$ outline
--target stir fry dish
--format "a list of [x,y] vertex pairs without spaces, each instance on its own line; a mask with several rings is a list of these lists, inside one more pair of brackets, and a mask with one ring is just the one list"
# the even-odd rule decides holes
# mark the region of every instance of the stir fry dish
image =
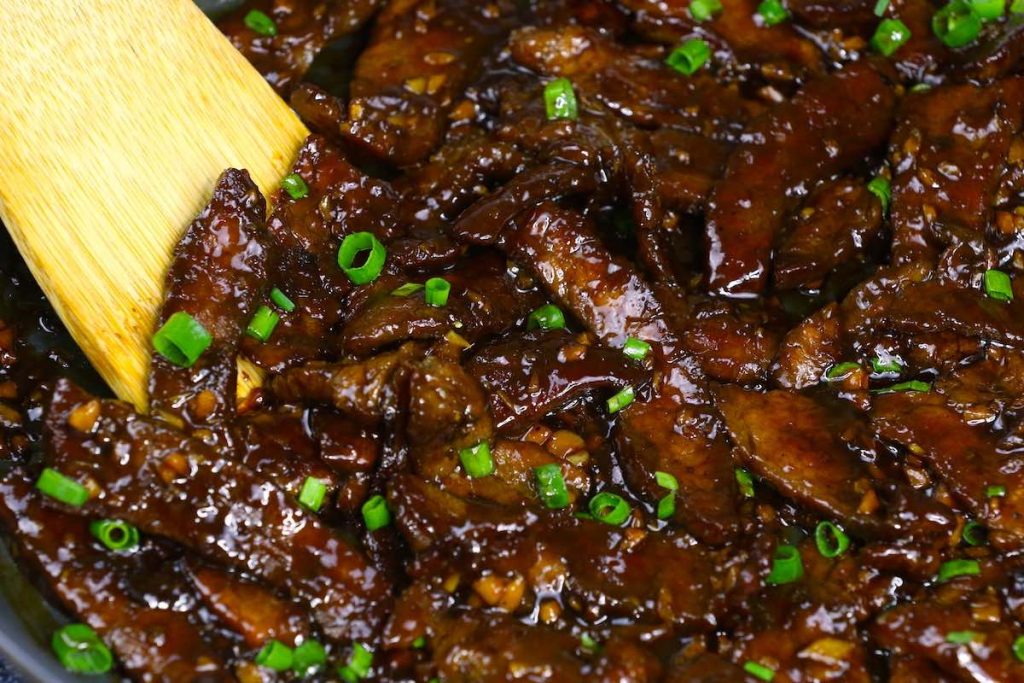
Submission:
[[[0,528],[20,568],[68,618],[53,635],[54,654],[69,671],[149,681],[615,682],[1024,681],[1024,75],[1024,3],[1017,0],[525,0],[257,0],[221,20],[221,28],[313,130],[278,189],[265,198],[244,169],[226,169],[175,250],[154,335],[147,410],[111,399],[78,357],[54,346],[53,317],[4,243],[0,335]],[[259,368],[258,387],[238,382],[239,361]]]

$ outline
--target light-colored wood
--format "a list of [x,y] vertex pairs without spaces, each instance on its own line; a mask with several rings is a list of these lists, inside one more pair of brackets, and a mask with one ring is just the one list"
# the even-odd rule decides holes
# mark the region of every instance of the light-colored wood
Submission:
[[[217,176],[227,167],[247,168],[264,192],[274,188],[285,173],[307,131],[295,115],[190,0],[9,0],[0,4],[0,215],[38,282],[89,359],[119,396],[144,408],[150,337],[173,247],[192,218],[208,200]],[[240,376],[259,376],[244,367]]]

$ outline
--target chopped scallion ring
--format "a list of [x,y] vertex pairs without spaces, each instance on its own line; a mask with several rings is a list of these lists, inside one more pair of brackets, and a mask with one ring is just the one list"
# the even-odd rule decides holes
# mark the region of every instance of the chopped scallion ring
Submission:
[[212,343],[212,337],[203,325],[186,312],[180,311],[172,314],[152,338],[153,347],[160,355],[176,365],[183,367],[191,367]]
[[980,566],[978,562],[974,560],[964,559],[956,559],[942,563],[939,568],[936,579],[940,583],[945,582],[957,577],[965,576],[980,575]]
[[1011,301],[1013,298],[1012,282],[1008,274],[996,269],[988,269],[984,275],[984,285],[987,296],[998,301]]
[[877,197],[881,204],[883,214],[888,214],[891,201],[892,190],[891,189],[891,182],[886,178],[881,176],[877,176],[871,179],[867,185],[867,190]]
[[632,403],[635,397],[635,393],[633,388],[627,386],[607,400],[606,404],[609,413],[613,414],[622,410]]
[[568,492],[560,466],[554,462],[533,468],[537,486],[538,495],[545,506],[550,509],[561,509],[567,507],[570,501]]
[[980,18],[984,21],[989,21],[1000,18],[1005,14],[1006,4],[1006,0],[969,0],[971,7]]
[[369,676],[373,663],[373,653],[360,643],[353,644],[353,650],[347,663],[339,668],[338,672],[340,677],[347,683],[354,683]]
[[671,491],[678,491],[679,487],[678,481],[676,477],[669,473],[661,471],[655,471],[655,477],[656,483],[661,487]]
[[544,91],[544,97],[546,113],[548,120],[559,120],[563,119],[574,120],[578,118],[578,104],[575,92],[571,81],[566,78],[557,78],[546,84]]
[[946,638],[946,642],[953,644],[966,644],[978,639],[979,634],[973,631],[967,630],[962,631],[954,631],[947,634]]
[[248,12],[243,19],[245,25],[251,30],[260,35],[268,37],[276,36],[278,32],[277,26],[273,19],[265,13],[255,9]]
[[916,392],[925,393],[931,391],[931,383],[918,380],[911,380],[904,382],[897,383],[886,388],[875,390],[874,393],[879,394],[885,394],[903,392]]
[[735,468],[735,478],[741,493],[744,497],[751,498],[755,496],[754,481],[753,477],[747,469],[739,468]]
[[880,374],[894,373],[898,374],[903,370],[903,366],[899,359],[886,355],[886,357],[878,356],[874,357],[871,361],[871,365],[874,372]]
[[427,642],[426,637],[421,635],[416,638],[412,641],[411,645],[413,649],[422,649],[426,646]]
[[891,0],[877,0],[874,9],[874,14],[879,17],[881,17],[884,15],[890,4]]
[[461,449],[459,452],[460,461],[467,475],[472,478],[479,478],[488,476],[492,474],[494,470],[494,465],[490,450],[490,446],[485,440],[476,445],[468,448]]
[[668,494],[661,498],[658,502],[656,511],[658,519],[665,520],[672,518],[676,510],[676,493],[671,491]]
[[613,526],[618,526],[622,524],[630,517],[632,510],[627,501],[619,495],[608,492],[600,492],[589,501],[588,508],[592,516],[597,520]]
[[[1012,649],[1015,656],[1018,660],[1024,662],[1024,635],[1016,637],[1012,645]],[[1024,7],[1019,11],[1024,12]],[[1024,0],[1020,0],[1020,1],[1024,4]]]
[[267,306],[261,305],[257,310],[246,329],[246,334],[262,342],[268,341],[281,318],[277,313]]
[[848,549],[850,545],[850,539],[841,528],[829,521],[822,521],[816,526],[815,533],[815,540],[818,551],[825,558],[832,559],[844,554]]
[[115,552],[127,550],[139,546],[140,536],[137,528],[121,520],[95,520],[90,523],[90,533],[108,549]]
[[689,11],[691,16],[695,21],[700,22],[706,21],[724,9],[721,0],[692,0],[689,7]]
[[327,483],[320,479],[315,477],[309,476],[305,480],[299,494],[298,500],[301,505],[313,512],[318,512],[322,507],[328,488]]
[[650,344],[639,339],[629,337],[626,341],[623,347],[623,353],[634,360],[641,361],[645,359],[652,349]]
[[749,660],[744,663],[743,668],[745,672],[758,679],[767,683],[769,683],[773,680],[775,673],[773,669],[751,660]]
[[757,9],[757,14],[761,17],[762,21],[765,26],[774,26],[784,22],[788,19],[790,15],[788,11],[781,2],[780,0],[763,0],[759,5]]
[[411,283],[406,283],[391,291],[391,296],[402,297],[406,297],[419,291],[425,289],[423,284],[409,282]]
[[527,330],[540,329],[564,329],[566,325],[564,314],[558,307],[552,304],[546,304],[536,309],[529,314],[527,321]]
[[[371,232],[358,232],[349,235],[344,238],[338,252],[338,263],[351,282],[357,285],[367,284],[377,279],[383,270],[387,254],[386,248]],[[365,261],[360,265],[356,265],[357,257],[365,253]]]
[[1015,14],[1019,14],[1024,13],[1024,0],[1013,0],[1010,6],[1010,12]]
[[296,308],[296,304],[281,290],[275,287],[271,291],[270,295],[271,299],[277,307],[286,312],[293,312]]
[[827,370],[825,375],[827,380],[832,380],[844,378],[853,372],[860,369],[860,365],[855,362],[850,361],[846,362],[842,362],[832,366]]
[[322,644],[316,640],[308,639],[293,650],[293,660],[292,669],[295,674],[301,677],[311,676],[322,670],[327,660],[326,650]]
[[78,674],[95,675],[108,673],[113,667],[113,655],[94,630],[86,624],[77,623],[67,625],[55,631],[51,639],[51,647],[61,664],[67,671]]
[[871,45],[879,53],[887,57],[893,54],[911,38],[911,31],[903,22],[897,19],[884,19],[878,26],[871,39]]
[[707,42],[701,39],[691,39],[675,48],[664,61],[667,65],[679,73],[689,76],[694,74],[707,62],[711,55],[711,49]]
[[256,656],[255,663],[260,666],[270,669],[274,671],[283,672],[291,669],[294,662],[294,654],[292,649],[283,643],[275,639],[268,641]]
[[296,173],[291,173],[282,180],[281,186],[293,200],[303,199],[309,195],[309,187],[300,175]]
[[368,530],[372,532],[389,525],[391,521],[391,512],[386,500],[383,496],[378,494],[371,497],[363,504],[361,510],[364,521]]
[[425,284],[425,300],[428,305],[436,307],[442,307],[447,304],[450,292],[451,286],[449,282],[443,278],[435,277],[427,280]]
[[36,483],[36,488],[45,495],[67,505],[74,507],[81,507],[89,500],[90,494],[86,487],[55,470],[51,468],[45,468]]
[[772,568],[765,581],[770,585],[779,585],[791,583],[800,579],[804,573],[802,558],[798,549],[794,545],[782,544],[776,547],[772,562]]
[[985,545],[987,541],[987,529],[981,523],[971,520],[964,527],[961,536],[964,542],[968,545],[976,547]]
[[987,487],[986,488],[986,497],[990,498],[997,497],[1005,497],[1007,492],[1006,486],[1000,485],[992,485]]
[[951,0],[947,5],[935,13],[932,18],[932,28],[934,33],[947,47],[954,48],[962,47],[974,41],[978,36],[982,27],[982,20],[971,4],[965,0]]
[[579,637],[580,645],[583,649],[589,652],[598,652],[600,649],[600,645],[593,637],[586,633],[582,633]]

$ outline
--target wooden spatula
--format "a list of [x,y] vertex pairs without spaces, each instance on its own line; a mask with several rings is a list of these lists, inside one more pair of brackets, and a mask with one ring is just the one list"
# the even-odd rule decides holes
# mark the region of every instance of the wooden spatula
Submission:
[[146,402],[145,381],[153,325],[173,247],[192,218],[205,203],[220,172],[227,167],[247,168],[265,193],[278,185],[307,131],[297,117],[190,0],[29,0],[5,3],[0,29],[0,214],[29,267],[67,327],[102,376],[120,397],[143,408]]

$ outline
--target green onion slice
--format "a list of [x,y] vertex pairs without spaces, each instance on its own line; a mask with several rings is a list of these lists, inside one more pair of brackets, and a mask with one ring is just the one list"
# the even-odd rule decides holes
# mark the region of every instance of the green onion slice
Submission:
[[874,372],[879,374],[892,373],[900,373],[904,367],[896,357],[883,358],[878,355],[871,360],[871,365]]
[[977,38],[982,28],[982,20],[971,4],[965,0],[952,0],[947,5],[935,13],[932,18],[932,29],[936,36],[947,46],[951,48],[957,48],[965,46]]
[[[340,246],[337,259],[340,267],[354,284],[361,285],[374,281],[382,272],[385,264],[387,252],[383,244],[370,232],[356,232],[345,237]],[[366,254],[365,261],[360,265],[356,265],[357,258],[362,254]]]
[[488,476],[492,474],[494,470],[494,465],[489,445],[486,441],[482,441],[474,446],[460,450],[459,457],[463,467],[467,475],[472,478],[479,478]]
[[407,297],[425,288],[423,284],[409,282],[404,284],[393,290],[392,290],[390,294],[397,297]]
[[997,497],[1005,497],[1007,492],[1006,486],[1001,485],[991,485],[986,487],[986,497],[990,498]]
[[544,97],[546,113],[548,120],[574,120],[578,118],[578,103],[572,82],[566,78],[557,78],[546,84],[544,91]]
[[776,547],[772,562],[772,568],[765,581],[770,585],[780,585],[794,582],[802,578],[804,572],[801,555],[794,545],[782,544]]
[[886,178],[882,176],[876,176],[870,180],[866,187],[870,193],[876,196],[881,204],[883,214],[888,214],[892,195],[891,182]]
[[421,635],[416,638],[412,641],[411,646],[414,649],[422,649],[426,646],[427,642],[426,637]]
[[1024,0],[1013,0],[1010,6],[1010,12],[1015,14],[1019,14],[1024,13]]
[[967,630],[961,631],[954,631],[947,634],[946,641],[952,644],[966,644],[971,642],[977,638],[979,634],[973,631]]
[[826,379],[831,380],[840,379],[844,378],[853,372],[860,369],[859,363],[848,361],[833,365],[825,373]]
[[308,639],[293,650],[293,659],[292,670],[300,677],[312,676],[322,670],[327,660],[326,650],[321,643],[313,639]]
[[274,638],[266,643],[257,655],[255,661],[257,665],[276,671],[281,672],[289,670],[293,667],[294,655],[292,648]]
[[305,479],[298,498],[301,505],[313,512],[317,512],[321,509],[328,489],[327,483],[320,479],[315,477],[310,476]]
[[449,282],[443,278],[435,277],[427,280],[425,287],[425,300],[428,305],[436,307],[442,307],[447,304],[451,287]]
[[90,497],[88,490],[82,485],[52,468],[45,468],[36,483],[36,488],[45,495],[67,505],[74,507],[80,507],[86,503]]
[[132,525],[120,520],[95,520],[90,523],[90,533],[108,549],[115,552],[127,550],[138,546],[140,542],[140,535],[138,529]]
[[270,297],[274,304],[283,311],[288,312],[293,312],[296,308],[296,304],[281,290],[275,287],[271,290]]
[[663,520],[670,519],[675,514],[676,508],[676,493],[671,491],[659,500],[656,509],[658,519]]
[[984,275],[984,285],[987,296],[1000,301],[1011,301],[1013,297],[1012,283],[1010,277],[1002,271],[995,269],[988,269]]
[[968,545],[977,547],[985,545],[987,541],[987,531],[986,527],[976,521],[971,520],[965,525],[961,535],[964,542]]
[[911,38],[911,31],[903,22],[897,19],[884,19],[878,26],[871,40],[872,47],[878,52],[887,57],[894,53]]
[[755,496],[754,480],[750,472],[742,468],[735,468],[735,478],[741,493],[744,497],[751,498]]
[[751,660],[749,660],[744,663],[743,668],[745,672],[758,679],[769,683],[773,680],[775,673],[773,669]]
[[877,0],[874,9],[874,14],[879,17],[881,17],[884,15],[890,4],[891,0]]
[[784,22],[788,19],[790,15],[788,11],[779,0],[763,0],[759,5],[757,9],[757,13],[761,18],[765,26],[774,26]]
[[372,532],[389,525],[391,521],[391,512],[386,500],[382,495],[377,494],[368,499],[362,506],[361,510],[364,521],[368,530]]
[[623,352],[626,356],[638,361],[644,360],[652,349],[650,344],[639,339],[629,337],[626,341],[623,347]]
[[635,393],[632,387],[627,386],[607,400],[606,404],[609,412],[613,414],[622,410],[632,403],[635,397]]
[[689,9],[691,16],[695,21],[700,22],[706,21],[724,9],[721,0],[692,0]]
[[850,545],[850,539],[840,527],[833,523],[828,521],[822,521],[816,526],[815,533],[815,540],[818,551],[823,557],[831,559],[839,556],[845,553],[848,549]]
[[589,652],[596,652],[600,650],[600,644],[591,636],[587,633],[582,633],[579,637],[580,644],[583,649]]
[[67,625],[55,631],[51,639],[51,647],[63,667],[70,672],[78,674],[95,675],[107,673],[113,668],[113,655],[94,630],[86,624],[76,623]]
[[152,338],[153,347],[159,354],[171,362],[182,367],[191,367],[212,343],[212,337],[205,327],[186,312],[180,311],[172,314]]
[[672,474],[662,471],[655,471],[655,479],[658,486],[673,491],[678,491],[679,487],[677,478]]
[[679,73],[689,76],[694,74],[707,62],[711,55],[711,49],[707,42],[701,39],[691,39],[675,48],[664,61],[667,65]]
[[618,526],[624,523],[631,516],[631,508],[627,501],[619,495],[609,492],[600,492],[589,501],[588,508],[592,516],[599,521],[609,525]]
[[[1012,645],[1012,649],[1015,656],[1018,660],[1024,662],[1024,635],[1016,637]],[[1024,7],[1019,11],[1024,12]],[[1024,0],[1020,1],[1024,2]]]
[[273,19],[263,12],[255,9],[248,12],[243,19],[245,25],[254,32],[260,35],[270,37],[276,36],[278,32],[277,26]]
[[956,559],[945,562],[940,565],[936,580],[941,583],[961,576],[980,575],[980,566],[978,562],[974,560],[964,559]]
[[894,384],[886,388],[875,390],[874,393],[879,394],[886,394],[902,392],[916,392],[925,393],[930,391],[931,387],[931,383],[918,380],[911,380]]
[[354,683],[369,676],[373,663],[373,653],[360,643],[355,643],[351,654],[347,664],[339,668],[339,674],[346,683]]
[[1006,4],[1006,0],[969,0],[970,5],[977,15],[984,21],[990,21],[1001,17],[1005,14]]
[[552,304],[546,304],[536,309],[529,314],[527,321],[527,330],[540,329],[548,330],[551,329],[564,329],[566,325],[564,314],[558,307]]
[[309,195],[309,187],[300,175],[296,173],[291,173],[284,178],[281,184],[283,188],[292,199],[296,200],[304,198]]
[[554,462],[534,468],[534,472],[539,496],[546,507],[550,509],[561,509],[567,507],[570,502],[568,492],[560,466]]
[[277,313],[267,306],[261,305],[256,312],[250,321],[246,329],[246,334],[262,342],[268,341],[281,318]]

